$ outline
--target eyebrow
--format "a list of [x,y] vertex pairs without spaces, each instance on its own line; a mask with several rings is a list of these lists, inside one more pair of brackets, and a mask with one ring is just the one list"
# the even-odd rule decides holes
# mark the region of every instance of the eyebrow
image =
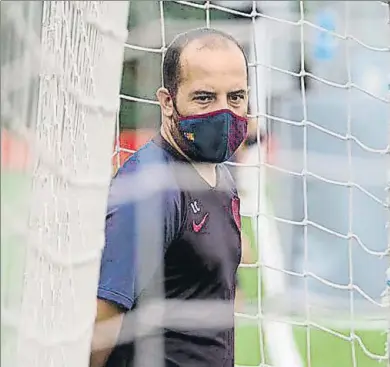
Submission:
[[[206,95],[211,96],[215,96],[217,93],[209,91],[203,90],[198,90],[191,93],[193,96]],[[239,89],[241,90],[237,90],[229,92],[228,91],[228,95],[240,94],[244,94],[248,92],[248,91],[244,89]]]
[[217,94],[214,92],[202,90],[198,90],[191,93],[194,96],[205,95],[207,95],[212,96]]
[[228,93],[228,95],[239,94],[245,94],[249,91],[242,89],[234,91]]

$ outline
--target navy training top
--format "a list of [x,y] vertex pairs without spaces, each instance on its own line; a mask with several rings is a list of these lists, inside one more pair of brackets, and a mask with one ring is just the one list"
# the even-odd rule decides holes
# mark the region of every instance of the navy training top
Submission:
[[[154,367],[153,357],[165,360],[157,366],[178,367],[234,367],[234,304],[237,268],[241,257],[241,225],[239,213],[239,201],[233,180],[225,165],[217,165],[217,185],[213,188],[204,181],[194,168],[174,148],[159,135],[134,154],[119,170],[111,183],[105,229],[105,247],[102,255],[98,293],[98,298],[114,303],[127,313],[118,343],[108,360],[106,367]],[[167,305],[164,312],[166,324],[161,328],[145,331],[145,314],[142,307],[162,299],[168,300],[193,301],[224,301],[224,307],[216,310],[212,307],[195,307],[197,319],[181,314],[187,309],[179,305]],[[154,324],[158,321],[159,312],[146,311],[146,323]],[[134,334],[138,334],[135,343],[128,341]],[[222,324],[215,323],[221,318],[225,318]]]

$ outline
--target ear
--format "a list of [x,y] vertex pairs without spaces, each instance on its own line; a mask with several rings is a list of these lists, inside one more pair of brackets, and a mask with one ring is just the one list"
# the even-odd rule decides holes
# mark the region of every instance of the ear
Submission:
[[173,116],[174,110],[174,105],[172,97],[169,92],[166,88],[159,88],[157,91],[156,95],[160,105],[161,109],[162,112],[164,116],[170,118]]

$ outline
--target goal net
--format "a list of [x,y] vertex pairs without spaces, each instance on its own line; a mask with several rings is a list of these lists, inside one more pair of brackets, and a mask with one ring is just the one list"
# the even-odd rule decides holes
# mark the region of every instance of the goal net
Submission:
[[[87,366],[94,318],[100,254],[104,241],[104,220],[110,176],[140,146],[157,132],[161,119],[155,92],[162,83],[161,64],[167,45],[180,32],[204,26],[225,30],[245,46],[250,62],[250,112],[255,127],[251,133],[256,143],[242,150],[237,161],[228,163],[236,179],[242,202],[243,231],[249,236],[255,260],[239,268],[240,284],[245,299],[236,312],[236,366],[311,367],[334,366],[353,367],[388,366],[390,329],[388,201],[389,177],[389,98],[390,32],[388,3],[381,1],[142,1],[116,2],[80,1],[24,2],[10,1],[1,3],[1,48],[2,230],[2,365],[7,366]],[[147,314],[149,328],[162,326],[158,307]],[[195,306],[176,323],[196,314],[202,319],[202,308]],[[125,200],[137,200],[137,193],[130,191]],[[149,366],[157,367],[163,362],[153,361]]]
[[119,105],[118,97],[123,55],[123,44],[127,36],[126,27],[128,3],[124,2],[74,1],[27,2],[10,1],[1,3],[1,155],[2,159],[1,176],[1,228],[1,275],[2,287],[1,302],[2,366],[88,366],[90,341],[96,307],[96,289],[101,250],[104,244],[104,216],[111,173],[111,158],[116,116]]

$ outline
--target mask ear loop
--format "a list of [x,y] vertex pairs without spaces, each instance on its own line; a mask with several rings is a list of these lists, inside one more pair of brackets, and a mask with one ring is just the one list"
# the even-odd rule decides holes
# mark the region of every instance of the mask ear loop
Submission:
[[[182,116],[181,115],[178,111],[175,95],[174,94],[170,92],[171,100],[172,98],[173,108],[173,112],[172,119],[173,127],[172,125],[173,131],[171,131],[171,133],[176,143],[180,148],[185,155],[186,151],[185,147],[186,141],[184,137],[181,133],[178,125],[180,120]],[[184,157],[189,160],[187,156]]]
[[173,120],[179,121],[182,116],[181,115],[178,111],[175,95],[172,93],[170,93],[173,105]]

